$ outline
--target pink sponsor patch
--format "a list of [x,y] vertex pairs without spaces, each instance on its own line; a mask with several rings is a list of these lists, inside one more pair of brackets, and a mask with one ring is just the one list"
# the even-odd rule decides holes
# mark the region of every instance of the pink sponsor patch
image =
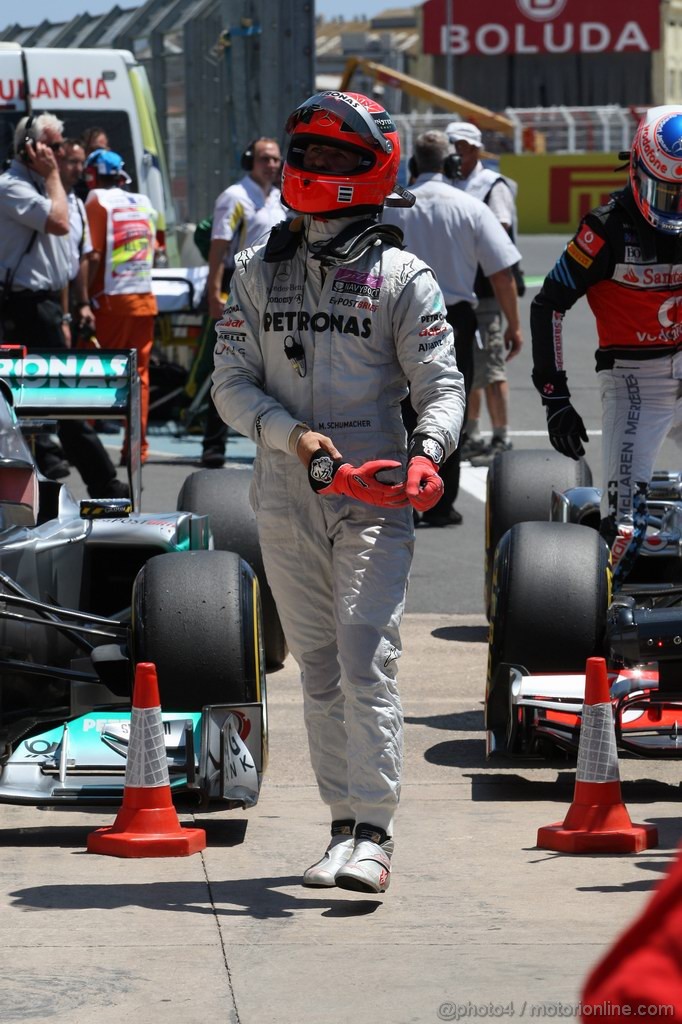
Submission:
[[373,288],[377,288],[381,286],[383,282],[383,276],[375,276],[368,273],[355,271],[354,270],[341,268],[336,272],[335,280],[349,282],[357,284],[363,284]]

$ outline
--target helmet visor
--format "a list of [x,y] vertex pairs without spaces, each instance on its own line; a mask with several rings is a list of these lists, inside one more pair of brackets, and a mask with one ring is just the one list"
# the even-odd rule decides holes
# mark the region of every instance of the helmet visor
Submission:
[[345,177],[366,173],[376,162],[375,154],[366,148],[349,143],[345,144],[319,135],[299,133],[292,137],[287,154],[287,162],[293,167],[330,177],[338,176]]
[[[314,95],[301,104],[289,117],[286,124],[286,132],[291,136],[300,122],[309,126],[315,113],[325,111],[336,116],[344,123],[370,147],[380,147],[383,152],[390,154],[394,147],[393,142],[384,135],[369,111],[350,96],[341,92],[327,92]],[[387,131],[395,131],[395,127],[385,114]]]
[[659,181],[650,177],[645,173],[639,175],[640,195],[655,210],[662,213],[675,213],[682,214],[682,183],[672,183]]

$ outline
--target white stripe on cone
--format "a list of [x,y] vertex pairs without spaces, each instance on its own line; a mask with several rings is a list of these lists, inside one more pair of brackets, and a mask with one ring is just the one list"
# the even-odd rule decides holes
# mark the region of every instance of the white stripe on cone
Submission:
[[584,705],[577,763],[576,782],[603,783],[619,781],[619,767],[612,707],[610,702],[592,705]]
[[149,708],[138,708],[133,705],[131,713],[131,727],[126,766],[125,785],[138,788],[156,788],[170,785],[163,723],[160,706]]

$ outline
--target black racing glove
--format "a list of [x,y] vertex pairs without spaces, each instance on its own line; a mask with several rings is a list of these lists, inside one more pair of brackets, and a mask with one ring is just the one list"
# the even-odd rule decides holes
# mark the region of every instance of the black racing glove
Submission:
[[587,443],[589,439],[582,419],[570,402],[570,393],[565,372],[534,369],[532,374],[533,384],[540,394],[546,410],[547,425],[550,444],[561,454],[576,460],[586,453],[583,442]]
[[583,442],[587,443],[589,439],[582,418],[576,411],[567,397],[545,401],[549,439],[553,447],[561,454],[577,460],[586,453]]

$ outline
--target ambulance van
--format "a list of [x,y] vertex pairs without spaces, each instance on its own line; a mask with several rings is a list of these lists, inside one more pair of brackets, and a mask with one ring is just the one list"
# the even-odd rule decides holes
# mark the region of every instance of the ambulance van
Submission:
[[177,227],[162,139],[158,126],[153,98],[145,70],[128,51],[104,49],[23,48],[17,43],[0,43],[0,161],[11,155],[14,128],[23,115],[50,112],[64,121],[65,137],[80,137],[86,129],[97,126],[105,130],[111,147],[123,157],[126,169],[132,179],[131,190],[146,194],[159,214],[157,238],[159,257],[156,262],[178,266]]

